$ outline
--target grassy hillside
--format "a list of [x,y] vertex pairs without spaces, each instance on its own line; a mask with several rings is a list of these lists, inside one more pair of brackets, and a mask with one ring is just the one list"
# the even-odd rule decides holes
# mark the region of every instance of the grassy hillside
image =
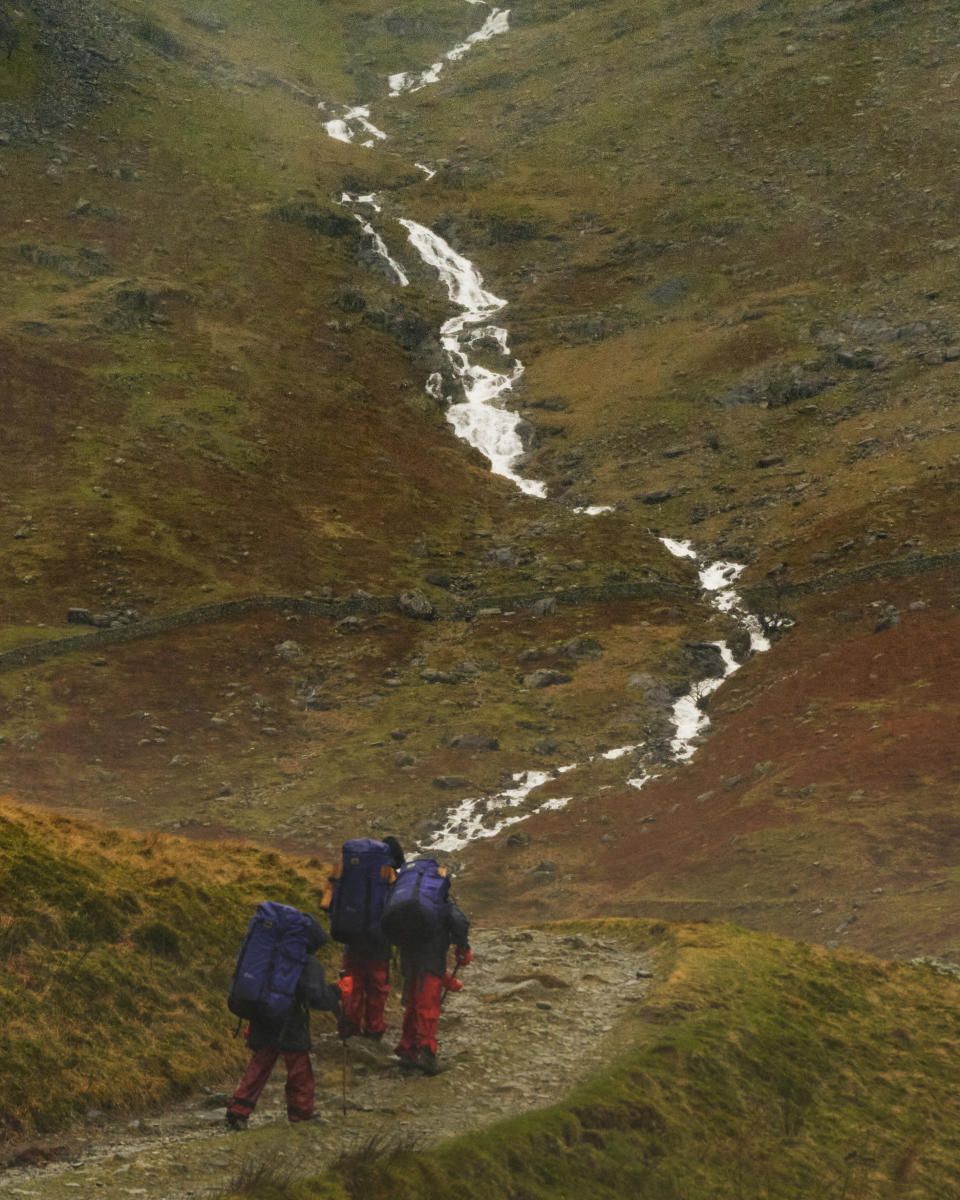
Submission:
[[117,1114],[146,1108],[196,1090],[201,1081],[221,1079],[247,1058],[244,1043],[232,1037],[236,1022],[225,1006],[226,989],[247,922],[261,899],[276,899],[315,912],[326,872],[320,862],[307,863],[241,844],[202,848],[156,835],[129,835],[4,803],[0,809],[0,993],[6,1015],[2,1036],[4,1068],[0,1091],[0,1140],[58,1128],[92,1110]]
[[[317,102],[355,103],[375,61],[397,47],[389,17],[370,5],[228,7],[205,23],[186,5],[37,5],[31,10],[38,32],[15,43],[11,63],[39,60],[36,88],[0,112],[10,129],[0,201],[0,243],[10,268],[1,285],[4,386],[9,402],[1,533],[7,540],[2,649],[55,638],[78,629],[65,623],[70,606],[107,619],[133,620],[251,593],[348,596],[359,589],[392,596],[415,586],[439,603],[486,594],[540,593],[647,573],[688,584],[692,577],[631,521],[612,519],[586,537],[582,518],[524,502],[454,438],[423,384],[436,363],[445,301],[429,278],[401,291],[376,270],[353,215],[335,203],[352,173],[381,188],[421,176],[397,150],[367,151],[334,142],[322,130]],[[451,770],[427,725],[439,695],[410,669],[478,658],[492,669],[509,668],[529,642],[528,628],[508,629],[491,662],[490,629],[429,632],[410,622],[373,622],[352,638],[323,621],[306,630],[293,617],[228,623],[12,673],[0,679],[2,737],[21,750],[3,770],[4,786],[25,798],[107,813],[135,826],[234,828],[250,834],[311,839],[333,820],[332,845],[344,835],[355,803],[398,793],[404,827],[429,808],[430,780]],[[418,14],[393,65],[410,66],[470,32],[470,12],[437,5]],[[510,754],[506,723],[540,721],[516,695],[513,671],[486,697],[460,695],[454,709],[495,727]],[[423,731],[412,748],[424,771],[409,779],[379,747],[396,727]],[[387,704],[382,681],[411,674],[416,690]],[[275,662],[274,647],[293,637],[304,652],[288,669]],[[706,614],[687,604],[668,619],[682,629],[702,623]],[[320,686],[319,711],[304,713],[303,693]],[[71,47],[78,39],[97,51],[81,61]],[[490,774],[523,761],[503,757]]]
[[[390,829],[410,843],[463,796],[495,793],[514,772],[595,761],[553,786],[572,806],[529,823],[530,846],[482,845],[462,857],[475,896],[525,914],[653,912],[734,917],[755,926],[884,953],[952,952],[956,773],[948,665],[956,655],[956,566],[923,571],[918,555],[957,549],[959,297],[954,286],[952,4],[747,2],[519,3],[508,32],[477,45],[427,89],[390,98],[387,75],[428,65],[479,27],[479,6],[446,0],[395,10],[371,0],[220,4],[204,12],[178,0],[34,0],[0,14],[0,373],[6,405],[0,520],[0,651],[61,636],[69,607],[130,622],[252,594],[348,597],[418,590],[456,619],[425,622],[384,613],[344,625],[278,611],[72,654],[0,674],[0,786],[12,795],[139,829],[182,830],[202,840],[233,833],[329,856],[345,835]],[[497,296],[524,372],[511,401],[532,424],[529,472],[550,485],[545,502],[520,495],[455,438],[423,383],[437,367],[447,296],[407,245],[399,215],[428,223],[474,261]],[[733,623],[693,597],[694,567],[669,557],[650,530],[690,539],[707,555],[740,560],[762,608],[788,608],[795,627],[711,699],[712,736],[689,767],[668,769],[640,795],[625,785],[636,765],[595,756],[664,734],[663,710],[630,680],[646,675],[672,697],[693,678],[688,645],[730,637]],[[379,193],[378,230],[413,282],[402,290],[388,277],[341,196],[344,189]],[[389,137],[370,149],[329,139],[323,121],[363,102]],[[571,679],[541,690],[523,684],[531,667],[560,667]],[[879,572],[819,595],[817,580],[855,567]],[[588,586],[590,597],[531,612],[528,601]],[[563,648],[580,636],[599,644],[601,658],[567,659]],[[616,586],[662,580],[660,594],[628,602]],[[596,519],[573,511],[586,502],[616,506]]]
[[590,1083],[544,1110],[426,1152],[353,1155],[322,1181],[254,1191],[255,1195],[290,1198],[462,1196],[472,1199],[641,1196],[657,1200],[690,1200],[725,1195],[778,1199],[812,1195],[874,1200],[878,1197],[934,1197],[950,1194],[957,1160],[954,1007],[958,999],[957,983],[928,969],[831,954],[724,925],[678,926],[622,921],[560,927],[633,937],[638,947],[657,950],[665,976],[625,1030],[622,1058],[601,1066]]
[[[432,151],[452,158],[449,168],[420,191],[434,222],[497,263],[512,284],[530,408],[551,431],[533,469],[551,479],[554,493],[598,496],[636,511],[640,497],[663,493],[655,518],[665,529],[732,546],[747,546],[760,572],[782,563],[805,577],[812,553],[836,554],[835,540],[858,539],[877,528],[891,540],[920,534],[926,544],[957,543],[957,525],[950,492],[956,485],[958,296],[952,285],[956,199],[948,179],[955,154],[950,36],[956,6],[860,2],[817,5],[717,0],[681,5],[666,1],[642,5],[528,4],[516,10],[515,34],[427,91],[395,103],[416,105]],[[560,411],[552,415],[537,406],[547,396]],[[873,538],[874,556],[891,550]]]

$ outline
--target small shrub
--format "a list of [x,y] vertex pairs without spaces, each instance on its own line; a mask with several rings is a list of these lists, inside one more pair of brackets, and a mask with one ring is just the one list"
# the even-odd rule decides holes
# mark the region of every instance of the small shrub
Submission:
[[0,923],[0,958],[8,959],[38,946],[49,948],[61,946],[64,940],[63,927],[56,917],[45,911],[39,910],[28,915],[5,917]]
[[182,58],[185,52],[182,44],[168,31],[148,21],[141,21],[136,27],[136,35],[141,39],[155,48],[159,53],[171,58]]
[[390,1174],[382,1169],[400,1155],[416,1151],[419,1147],[419,1139],[414,1135],[396,1135],[380,1132],[372,1135],[354,1149],[343,1153],[335,1162],[332,1169],[340,1176],[348,1195],[354,1200],[378,1200],[381,1195],[388,1196],[390,1192]]
[[273,1151],[264,1151],[262,1155],[249,1154],[240,1159],[236,1172],[227,1185],[226,1196],[255,1197],[259,1200],[285,1200],[290,1194],[290,1188],[304,1171],[295,1161],[286,1161]]

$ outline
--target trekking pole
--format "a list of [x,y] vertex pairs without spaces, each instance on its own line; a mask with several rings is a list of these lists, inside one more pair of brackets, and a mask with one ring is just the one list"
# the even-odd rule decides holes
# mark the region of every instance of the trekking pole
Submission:
[[342,1067],[341,1075],[342,1107],[342,1114],[345,1124],[347,1109],[347,1084],[346,1080],[347,1072],[347,1052],[346,1039],[341,1039],[342,1053],[341,1059]]

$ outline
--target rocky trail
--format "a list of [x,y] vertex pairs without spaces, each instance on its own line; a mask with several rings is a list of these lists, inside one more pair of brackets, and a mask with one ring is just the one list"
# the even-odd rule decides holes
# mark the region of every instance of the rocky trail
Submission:
[[107,1122],[93,1117],[57,1138],[21,1146],[0,1178],[0,1194],[49,1198],[95,1195],[110,1200],[139,1196],[167,1200],[217,1196],[249,1178],[290,1179],[318,1173],[342,1156],[399,1146],[425,1148],[443,1139],[549,1104],[614,1057],[622,1037],[621,1023],[648,988],[651,971],[643,956],[611,939],[518,928],[513,930],[475,929],[471,936],[475,962],[463,970],[463,991],[448,995],[439,1030],[441,1073],[433,1077],[401,1074],[391,1053],[400,1023],[399,999],[392,995],[388,1010],[389,1029],[383,1045],[352,1039],[345,1053],[327,1014],[314,1014],[314,1055],[320,1119],[292,1127],[286,1122],[283,1094],[284,1069],[280,1063],[245,1133],[231,1133],[225,1127],[225,1106],[232,1078],[176,1107],[133,1120]]

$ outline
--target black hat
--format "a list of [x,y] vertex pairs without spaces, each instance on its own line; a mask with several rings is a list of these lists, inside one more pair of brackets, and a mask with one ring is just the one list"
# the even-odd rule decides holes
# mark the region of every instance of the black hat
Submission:
[[397,839],[391,836],[389,836],[383,839],[385,845],[389,848],[393,867],[397,869],[404,865],[404,853],[401,845]]

